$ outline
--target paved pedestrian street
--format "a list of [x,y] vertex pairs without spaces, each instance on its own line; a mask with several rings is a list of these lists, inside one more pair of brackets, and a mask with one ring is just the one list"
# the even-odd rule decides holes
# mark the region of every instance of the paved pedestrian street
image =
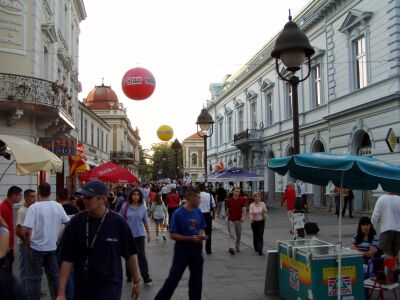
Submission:
[[[242,239],[241,252],[233,256],[228,253],[228,245],[226,224],[224,219],[217,219],[213,224],[212,247],[213,255],[204,255],[203,294],[201,299],[222,299],[227,300],[240,299],[244,300],[267,299],[282,299],[277,296],[264,296],[264,286],[266,266],[266,256],[260,256],[252,249],[252,233],[248,219],[244,222]],[[167,277],[172,259],[174,241],[168,238],[166,242],[154,239],[154,231],[152,230],[152,239],[146,248],[150,271],[153,281],[153,287],[143,286],[140,299],[147,300],[153,299]],[[285,209],[281,208],[276,204],[268,205],[268,213],[269,217],[264,235],[265,251],[276,248],[276,241],[290,239],[289,223]],[[338,220],[332,213],[321,210],[314,210],[308,215],[310,220],[319,224],[320,231],[316,238],[333,243],[337,242]],[[343,217],[343,247],[349,247],[360,216],[356,214],[354,218]],[[184,274],[172,299],[187,299],[189,273],[188,269]],[[129,299],[132,288],[130,283],[124,282],[122,299]],[[42,299],[50,299],[47,287],[47,281],[44,277],[41,283],[46,294]]]

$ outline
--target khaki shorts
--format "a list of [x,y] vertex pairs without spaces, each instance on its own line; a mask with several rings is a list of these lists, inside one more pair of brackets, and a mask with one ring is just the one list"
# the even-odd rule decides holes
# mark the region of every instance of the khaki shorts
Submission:
[[379,245],[382,250],[385,254],[393,257],[399,255],[400,247],[400,232],[398,231],[389,230],[384,232],[380,234],[380,241]]

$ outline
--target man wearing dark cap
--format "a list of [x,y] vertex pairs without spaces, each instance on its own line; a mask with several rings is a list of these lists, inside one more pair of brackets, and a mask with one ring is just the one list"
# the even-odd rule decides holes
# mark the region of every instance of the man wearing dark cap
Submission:
[[122,267],[121,256],[127,260],[129,268],[133,276],[133,284],[132,299],[138,299],[140,292],[140,279],[137,266],[136,247],[133,237],[125,220],[116,213],[106,208],[108,190],[104,183],[97,181],[92,181],[77,192],[84,197],[86,210],[74,216],[66,226],[61,243],[61,257],[62,263],[59,288],[57,300],[64,300],[67,279],[73,265],[74,268],[74,300],[93,299],[99,300],[120,299],[122,291]]

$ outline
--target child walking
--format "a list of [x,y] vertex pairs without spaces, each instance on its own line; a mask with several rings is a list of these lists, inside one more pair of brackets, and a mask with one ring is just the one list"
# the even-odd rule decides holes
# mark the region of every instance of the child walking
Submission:
[[154,239],[158,240],[159,230],[160,230],[164,241],[166,241],[166,237],[164,233],[164,221],[166,220],[167,214],[167,210],[165,205],[159,193],[158,192],[155,196],[154,201],[151,205],[150,212],[151,210],[151,215],[154,221],[155,225],[155,230],[156,238]]

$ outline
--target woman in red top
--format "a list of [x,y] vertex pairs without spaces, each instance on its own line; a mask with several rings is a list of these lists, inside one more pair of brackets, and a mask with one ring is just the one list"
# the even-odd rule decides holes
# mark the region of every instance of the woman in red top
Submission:
[[290,233],[292,234],[293,232],[292,227],[293,229],[293,212],[295,208],[295,203],[296,195],[295,186],[293,182],[289,181],[286,189],[282,198],[281,205],[282,206],[285,201],[287,202],[286,206],[287,208],[287,212],[291,227]]
[[168,210],[169,221],[170,220],[171,220],[173,212],[180,206],[180,199],[179,195],[176,194],[176,188],[171,188],[171,192],[167,195],[166,202]]

